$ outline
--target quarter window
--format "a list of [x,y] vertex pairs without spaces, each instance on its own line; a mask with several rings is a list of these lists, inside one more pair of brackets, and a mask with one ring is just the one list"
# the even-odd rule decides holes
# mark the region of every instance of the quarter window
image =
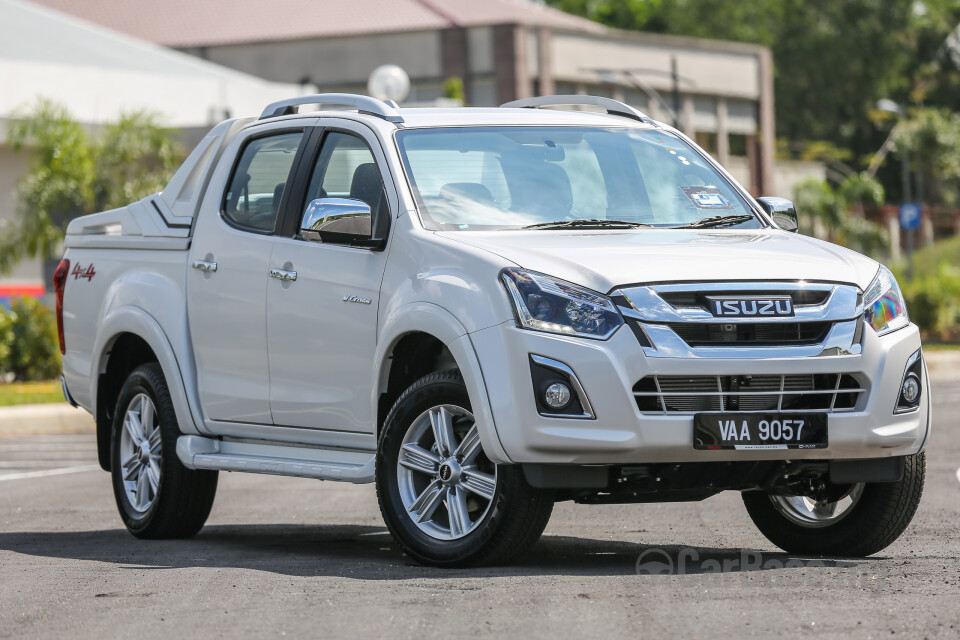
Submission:
[[225,198],[223,213],[231,221],[242,226],[261,231],[273,231],[279,211],[279,207],[296,154],[303,136],[302,132],[280,134],[253,140],[246,145],[232,177]]

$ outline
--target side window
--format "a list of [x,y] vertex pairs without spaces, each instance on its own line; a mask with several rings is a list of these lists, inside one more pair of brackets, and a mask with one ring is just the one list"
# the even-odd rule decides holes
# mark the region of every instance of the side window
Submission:
[[377,221],[387,218],[389,209],[380,172],[376,164],[372,151],[362,138],[349,134],[337,132],[327,134],[309,183],[305,203],[307,207],[314,199],[327,198],[344,198],[360,200],[369,205],[374,219],[374,229],[378,226]]
[[232,177],[224,201],[223,213],[230,220],[241,226],[263,231],[273,231],[281,200],[292,165],[303,136],[302,132],[280,134],[253,140],[246,145]]

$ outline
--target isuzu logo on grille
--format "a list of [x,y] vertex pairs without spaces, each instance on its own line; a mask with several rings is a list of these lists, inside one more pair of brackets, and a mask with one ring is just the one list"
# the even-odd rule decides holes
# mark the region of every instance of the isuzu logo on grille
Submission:
[[781,296],[779,297],[708,297],[711,314],[717,317],[790,317],[794,316],[791,297]]

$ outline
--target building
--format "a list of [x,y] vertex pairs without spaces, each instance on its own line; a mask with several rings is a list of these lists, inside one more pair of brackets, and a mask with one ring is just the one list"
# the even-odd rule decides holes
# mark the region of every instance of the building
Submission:
[[[266,103],[299,94],[304,87],[274,83],[144,41],[21,0],[0,0],[0,234],[5,221],[14,219],[16,208],[16,188],[29,163],[29,150],[16,153],[7,143],[7,128],[10,118],[42,97],[63,104],[82,124],[93,127],[116,120],[121,113],[145,108],[158,114],[163,124],[181,129],[189,145],[198,135],[230,114],[258,113]],[[42,296],[49,288],[51,269],[37,260],[25,260],[6,276],[0,276],[0,305],[14,295]]]
[[[447,79],[460,78],[468,105],[490,106],[527,96],[552,93],[605,95],[627,102],[659,120],[675,123],[715,156],[754,194],[791,196],[795,183],[809,177],[824,177],[822,164],[774,161],[773,73],[770,50],[759,46],[619,31],[525,0],[274,0],[267,5],[246,0],[32,0],[0,0],[0,221],[14,215],[14,186],[25,169],[27,158],[4,146],[4,124],[14,111],[41,95],[66,104],[78,119],[92,126],[114,119],[124,110],[149,108],[161,114],[164,123],[185,129],[188,139],[228,115],[257,114],[272,100],[319,91],[365,93],[369,73],[386,62],[401,65],[411,77],[410,102],[429,102],[442,96]],[[14,292],[39,293],[49,279],[38,262],[28,262],[0,282],[0,300]]]
[[445,79],[461,78],[469,105],[490,106],[530,95],[557,93],[589,93],[622,99],[659,120],[672,121],[718,157],[753,193],[774,194],[774,126],[772,57],[768,49],[757,46],[619,31],[524,0],[274,0],[267,5],[249,0],[155,0],[145,3],[122,0],[36,0],[44,5],[262,78],[285,83],[312,83],[324,91],[366,92],[366,80],[373,69],[387,62],[402,66],[412,78],[411,101],[423,102],[441,97]]

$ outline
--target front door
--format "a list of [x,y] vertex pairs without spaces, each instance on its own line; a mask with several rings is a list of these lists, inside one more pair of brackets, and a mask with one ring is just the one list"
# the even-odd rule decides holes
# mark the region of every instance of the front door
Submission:
[[[379,293],[387,252],[339,244],[304,240],[298,237],[274,238],[269,267],[285,275],[267,283],[267,332],[270,378],[270,405],[274,424],[352,432],[373,432],[375,419],[371,399],[373,362],[376,346]],[[320,198],[348,198],[368,203],[374,216],[373,228],[379,228],[378,220],[397,208],[392,187],[385,189],[383,153],[375,138],[366,139],[357,126],[344,122],[336,129],[326,130],[310,171],[297,221],[310,201]]]
[[290,123],[276,123],[242,134],[224,154],[224,158],[239,157],[234,167],[219,167],[212,178],[199,215],[190,252],[187,277],[188,320],[196,363],[200,398],[206,418],[217,421],[270,424],[266,307],[271,239],[278,225],[280,207],[295,167],[295,160],[306,136],[305,127],[291,128]]

